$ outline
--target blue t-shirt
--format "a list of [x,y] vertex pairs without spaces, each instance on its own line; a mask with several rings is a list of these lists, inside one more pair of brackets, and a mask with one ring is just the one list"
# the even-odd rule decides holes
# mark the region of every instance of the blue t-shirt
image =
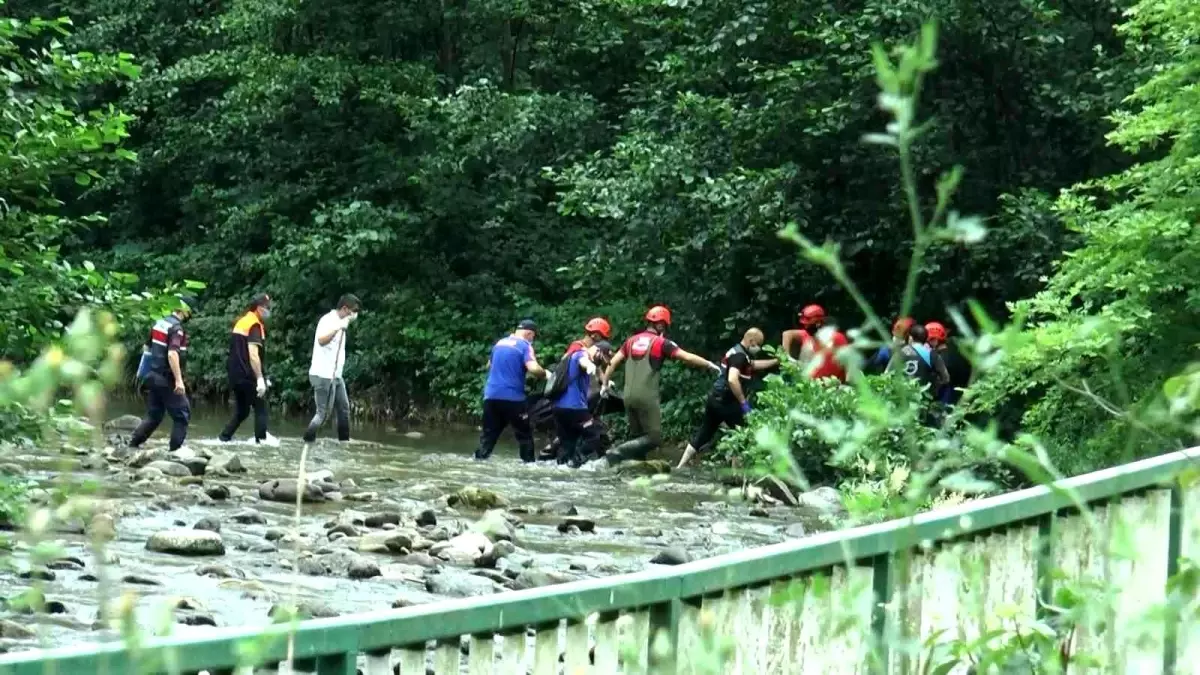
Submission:
[[581,361],[586,353],[581,350],[570,354],[566,376],[568,381],[566,390],[554,403],[554,408],[576,410],[587,410],[590,386],[590,375],[582,368]]
[[484,400],[497,400],[522,401],[526,400],[525,386],[526,372],[525,363],[535,359],[533,348],[529,342],[514,336],[509,336],[498,341],[494,346],[491,353],[491,363],[484,392]]

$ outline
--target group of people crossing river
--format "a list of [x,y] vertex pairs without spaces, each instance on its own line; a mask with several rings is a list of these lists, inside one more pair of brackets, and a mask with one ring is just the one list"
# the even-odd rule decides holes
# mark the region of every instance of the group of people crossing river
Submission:
[[[482,429],[475,459],[488,460],[505,428],[512,427],[522,461],[532,462],[536,459],[533,432],[539,419],[552,422],[558,436],[541,457],[578,467],[591,458],[603,456],[611,465],[630,459],[643,459],[662,443],[660,391],[660,370],[670,359],[717,374],[705,401],[704,415],[678,463],[681,468],[712,443],[721,426],[739,427],[751,409],[750,383],[756,375],[779,367],[779,359],[761,355],[765,337],[761,328],[748,328],[739,342],[726,351],[719,364],[685,350],[665,335],[671,324],[671,311],[663,306],[653,306],[645,314],[645,327],[625,340],[618,349],[613,349],[611,325],[600,316],[586,321],[583,336],[571,343],[552,371],[539,364],[532,345],[538,330],[534,320],[521,320],[512,334],[499,340],[492,348],[484,394]],[[922,325],[904,316],[892,325],[896,353],[886,344],[867,362],[867,371],[881,372],[894,367],[927,385],[935,401],[942,405],[953,405],[970,378],[966,363],[949,345],[945,326],[935,321]],[[826,312],[814,303],[799,311],[799,327],[782,332],[781,356],[807,363],[806,373],[814,379],[835,378],[844,383],[848,375],[837,351],[850,345],[845,333],[826,325]],[[613,375],[624,365],[623,387],[619,399],[627,417],[630,439],[606,451],[606,431],[598,416],[616,396]],[[543,397],[531,406],[524,387],[529,375],[549,380]]]
[[[751,383],[756,377],[779,367],[781,357],[801,361],[810,377],[846,381],[847,373],[837,351],[850,346],[845,334],[827,323],[825,309],[813,303],[800,310],[798,327],[783,332],[779,357],[763,354],[764,332],[750,327],[717,363],[683,349],[666,335],[673,321],[669,308],[658,304],[644,313],[645,326],[614,349],[610,321],[598,316],[584,323],[582,336],[572,342],[550,371],[539,363],[532,345],[539,330],[533,319],[520,320],[513,332],[497,341],[491,349],[483,395],[483,419],[475,460],[488,460],[505,428],[512,427],[523,462],[536,462],[534,428],[552,428],[556,436],[540,456],[577,467],[589,459],[603,457],[611,464],[644,457],[662,444],[660,377],[665,362],[673,360],[717,375],[705,400],[704,413],[680,461],[681,468],[712,443],[721,427],[740,427],[751,409]],[[169,413],[174,423],[169,443],[171,451],[184,445],[191,416],[186,384],[188,337],[185,326],[199,305],[195,296],[182,296],[171,313],[152,324],[137,373],[147,395],[147,414],[129,441],[134,448],[145,442]],[[235,399],[235,413],[218,437],[228,443],[253,409],[255,442],[267,441],[268,411],[265,396],[270,387],[265,356],[266,320],[271,314],[272,297],[259,292],[232,325],[227,363],[230,389]],[[896,368],[928,385],[931,395],[942,405],[953,405],[969,380],[969,367],[947,342],[947,329],[940,323],[917,324],[910,318],[899,318],[893,326],[895,352],[886,344],[866,363],[867,372]],[[360,300],[350,294],[340,297],[336,307],[318,319],[314,333],[309,374],[316,410],[303,439],[311,443],[331,411],[335,414],[338,440],[350,440],[349,399],[343,377],[347,330],[359,312]],[[628,423],[629,438],[611,449],[601,415],[624,410]],[[545,391],[531,400],[525,392],[528,376],[547,379]],[[618,395],[612,378],[623,367],[623,387]]]

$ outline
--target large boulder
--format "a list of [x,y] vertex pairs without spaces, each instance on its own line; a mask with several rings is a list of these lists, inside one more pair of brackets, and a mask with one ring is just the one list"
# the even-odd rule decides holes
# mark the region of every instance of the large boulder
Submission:
[[195,556],[222,555],[225,553],[225,547],[220,534],[212,531],[191,529],[173,529],[156,532],[151,536],[146,545],[147,550],[178,555]]
[[475,566],[490,561],[494,564],[495,558],[493,542],[485,535],[477,532],[468,532],[459,535],[447,541],[437,543],[428,550],[430,555],[455,564]]
[[482,534],[493,542],[503,540],[514,541],[516,532],[515,528],[506,517],[503,511],[497,510],[490,510],[478,521],[470,527],[470,531]]
[[669,462],[662,460],[653,459],[651,460],[631,460],[622,462],[616,466],[616,470],[619,475],[634,476],[649,476],[661,474],[669,474],[671,470],[671,466]]
[[492,491],[474,486],[467,486],[450,495],[447,500],[448,506],[479,510],[486,510],[506,506],[508,502],[504,498]]
[[[297,481],[293,479],[275,479],[264,482],[259,485],[259,495],[263,500],[289,503],[295,503],[297,496]],[[325,494],[319,486],[311,483],[305,483],[303,494],[303,502],[309,503],[325,501]]]
[[797,498],[798,505],[812,510],[824,515],[838,515],[846,512],[840,493],[835,488],[824,486],[801,494]]

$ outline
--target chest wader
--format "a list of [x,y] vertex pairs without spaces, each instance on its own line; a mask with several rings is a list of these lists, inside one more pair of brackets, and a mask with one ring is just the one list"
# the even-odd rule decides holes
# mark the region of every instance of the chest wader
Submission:
[[605,456],[611,466],[625,460],[644,460],[649,452],[660,446],[662,441],[660,395],[659,390],[660,374],[649,353],[640,357],[628,359],[625,366],[625,382],[623,398],[628,422],[630,439],[610,450]]

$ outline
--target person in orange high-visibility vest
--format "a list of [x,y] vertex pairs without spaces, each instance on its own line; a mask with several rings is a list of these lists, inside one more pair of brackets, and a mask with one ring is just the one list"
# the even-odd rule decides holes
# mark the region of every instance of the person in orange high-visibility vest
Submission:
[[219,436],[221,441],[229,443],[253,407],[255,415],[254,434],[257,444],[267,440],[268,412],[265,395],[269,385],[265,373],[265,331],[264,320],[270,316],[272,298],[265,293],[260,293],[253,298],[247,310],[235,323],[232,329],[227,364],[229,385],[235,399],[235,412]]

